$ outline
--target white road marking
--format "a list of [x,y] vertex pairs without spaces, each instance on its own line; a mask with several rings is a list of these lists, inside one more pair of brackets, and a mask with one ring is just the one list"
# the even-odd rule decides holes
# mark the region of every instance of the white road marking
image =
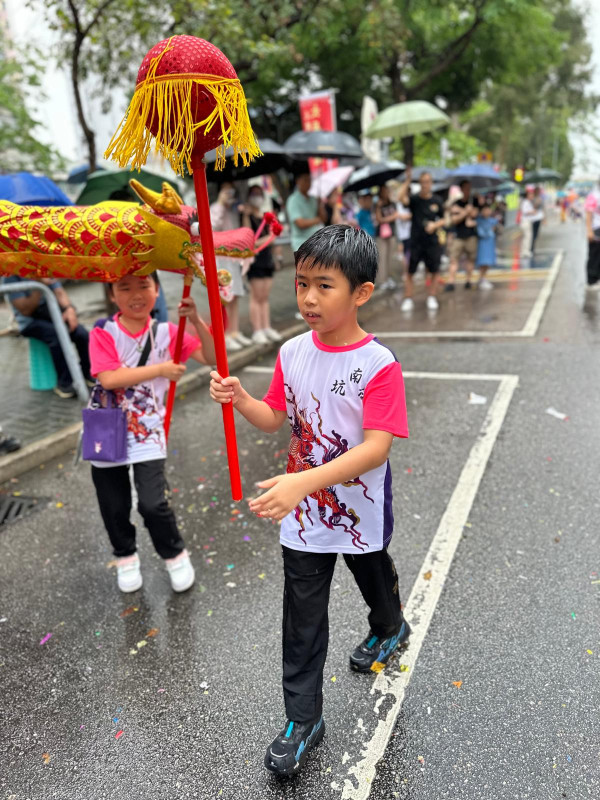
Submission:
[[[370,693],[379,695],[375,705],[377,711],[384,697],[393,697],[393,703],[384,717],[380,719],[370,740],[363,745],[360,759],[349,768],[342,792],[342,800],[368,800],[379,760],[384,756],[434,612],[438,603],[456,551],[495,442],[500,431],[519,379],[516,375],[484,375],[425,373],[407,373],[407,377],[442,379],[477,380],[499,379],[499,385],[492,401],[477,439],[471,450],[411,592],[404,612],[412,627],[410,646],[402,657],[402,665],[408,670],[390,675],[383,672],[377,676]],[[431,580],[424,580],[423,575],[430,572]]]
[[[532,337],[536,334],[555,282],[563,259],[564,251],[558,251],[554,258],[545,283],[540,292],[522,329],[514,331],[463,331],[383,331],[373,334],[379,338],[442,339],[447,338],[451,339],[502,338],[521,338]],[[518,272],[515,272],[515,277],[518,277]]]

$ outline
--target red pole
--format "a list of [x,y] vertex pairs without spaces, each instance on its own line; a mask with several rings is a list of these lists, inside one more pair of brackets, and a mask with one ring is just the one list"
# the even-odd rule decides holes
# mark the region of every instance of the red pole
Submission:
[[[173,408],[175,399],[176,389],[176,381],[170,381],[165,413],[164,426],[166,440],[168,441]],[[186,323],[186,318],[180,315],[173,360],[176,364],[180,363],[181,354]],[[193,273],[189,272],[185,274],[182,296],[182,300],[189,297],[193,278]]]
[[[204,264],[216,356],[217,370],[222,377],[227,377],[229,372],[225,341],[225,336],[219,289],[210,215],[206,177],[206,166],[201,154],[193,154],[192,159],[192,167]],[[229,468],[232,497],[235,502],[243,498],[236,439],[233,404],[229,403],[222,406],[223,420]]]

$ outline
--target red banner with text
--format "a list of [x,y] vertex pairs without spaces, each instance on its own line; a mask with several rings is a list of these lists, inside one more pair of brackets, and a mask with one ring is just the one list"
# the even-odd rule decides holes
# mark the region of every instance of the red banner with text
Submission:
[[[301,97],[299,101],[301,122],[303,131],[333,131],[337,130],[337,125],[335,103],[335,94],[331,91],[324,91]],[[326,158],[309,158],[310,173],[314,177],[338,166],[338,160]]]

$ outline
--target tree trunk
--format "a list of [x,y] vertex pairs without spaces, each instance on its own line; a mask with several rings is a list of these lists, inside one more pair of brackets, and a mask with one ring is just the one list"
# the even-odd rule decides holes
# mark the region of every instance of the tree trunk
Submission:
[[83,107],[79,83],[79,58],[83,37],[78,36],[75,42],[73,50],[71,69],[71,80],[76,104],[78,120],[86,141],[88,150],[89,171],[92,172],[96,170],[96,151],[95,134],[93,130],[88,126]]
[[403,155],[404,161],[406,165],[411,167],[413,166],[414,152],[414,136],[409,136],[402,139],[403,151]]

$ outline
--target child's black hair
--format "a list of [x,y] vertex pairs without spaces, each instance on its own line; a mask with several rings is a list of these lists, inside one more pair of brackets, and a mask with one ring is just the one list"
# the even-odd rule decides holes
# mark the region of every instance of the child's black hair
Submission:
[[[158,274],[155,270],[144,277],[150,277],[153,280],[157,287],[160,287],[160,283],[159,279]],[[112,294],[113,289],[114,285],[113,283],[109,283],[108,285],[110,293]]]
[[297,268],[302,265],[309,269],[317,265],[327,268],[332,267],[340,269],[348,281],[351,293],[359,286],[366,282],[375,282],[378,266],[378,252],[373,238],[362,230],[340,224],[336,224],[319,229],[302,244],[295,253],[295,263]]

